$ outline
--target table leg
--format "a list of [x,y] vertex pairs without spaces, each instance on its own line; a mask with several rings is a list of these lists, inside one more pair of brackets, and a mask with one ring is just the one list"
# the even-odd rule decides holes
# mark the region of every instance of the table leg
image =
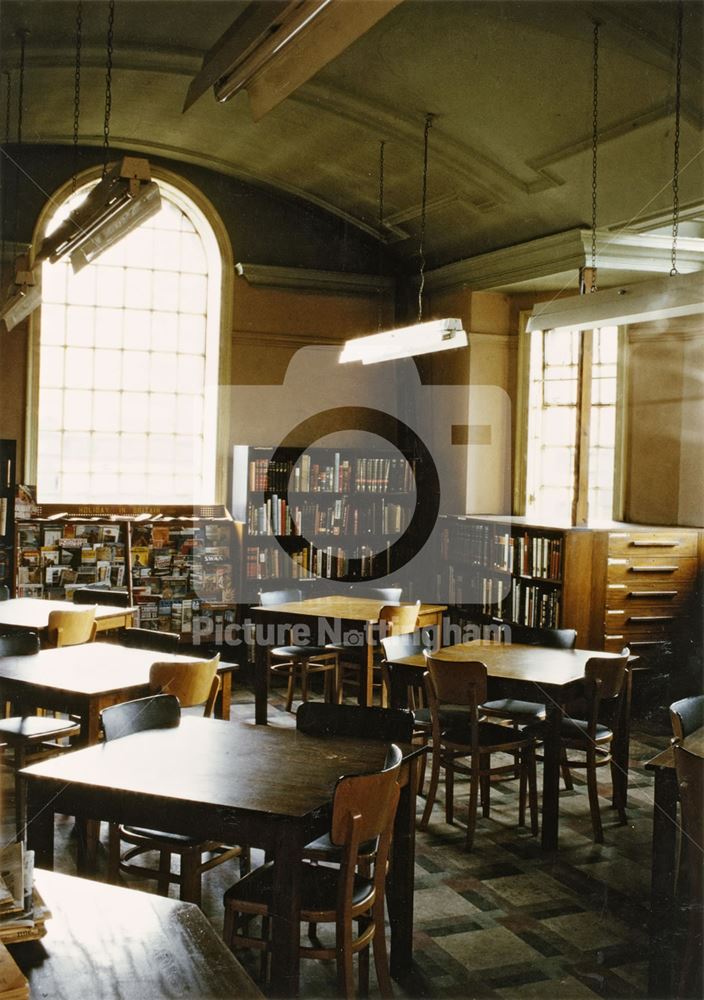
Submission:
[[556,850],[558,845],[559,809],[560,745],[560,726],[563,709],[548,697],[543,754],[543,790],[541,843],[544,850]]
[[229,722],[230,715],[232,684],[232,676],[231,671],[220,675],[221,684],[216,705],[216,717]]
[[92,699],[80,714],[80,740],[81,746],[92,746],[98,743],[100,732],[100,707],[96,699]]
[[631,698],[632,692],[632,672],[627,670],[625,682],[626,686],[621,706],[621,711],[616,738],[613,743],[612,754],[615,767],[611,770],[614,775],[612,800],[614,807],[620,799],[625,810],[627,803],[629,754]]
[[54,812],[50,803],[49,795],[43,792],[38,782],[31,780],[27,780],[27,848],[35,851],[35,866],[53,870],[54,864]]
[[675,876],[677,845],[677,782],[674,768],[659,767],[655,771],[651,880],[649,970],[648,997],[663,997],[671,995],[670,986],[672,967],[673,932],[675,925]]
[[365,627],[365,644],[362,654],[360,674],[359,704],[362,706],[371,706],[373,703],[373,676],[374,654],[374,623],[367,623]]
[[412,969],[415,842],[415,819],[418,758],[414,758],[408,765],[407,780],[401,790],[394,828],[392,857],[387,882],[387,904],[391,931],[390,968],[392,977],[397,980],[408,977]]
[[300,939],[301,869],[303,845],[301,837],[287,824],[281,824],[274,849],[275,858],[272,906],[273,914],[271,934],[271,996],[289,998],[297,996],[299,991]]
[[254,676],[255,712],[255,723],[259,725],[266,725],[268,716],[269,675],[268,666],[267,651],[263,644],[256,641],[256,634],[263,621],[255,614],[255,653]]

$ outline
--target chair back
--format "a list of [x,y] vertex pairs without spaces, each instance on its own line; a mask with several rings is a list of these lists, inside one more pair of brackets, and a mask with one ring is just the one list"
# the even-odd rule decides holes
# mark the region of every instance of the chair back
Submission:
[[[630,654],[629,649],[623,649],[621,657],[613,658],[591,657],[585,665],[585,691],[587,703],[587,733],[593,739],[595,735],[597,723],[602,720],[602,714],[606,714],[608,723],[615,733],[621,721],[623,700],[629,689],[628,663]],[[601,711],[605,705],[605,713]]]
[[74,591],[73,596],[73,603],[81,605],[88,605],[92,604],[101,605],[108,605],[125,608],[130,607],[129,594],[125,591],[119,590],[101,589],[81,588]]
[[160,694],[155,696],[122,703],[102,710],[101,715],[105,740],[109,741],[145,730],[178,727],[181,713],[178,697],[171,694]]
[[204,717],[210,717],[213,711],[216,697],[220,686],[220,680],[216,673],[220,659],[219,653],[209,661],[199,660],[180,662],[156,662],[151,665],[149,678],[150,688],[154,693],[167,693],[175,695],[182,707],[186,708],[204,704]]
[[526,626],[516,625],[511,627],[511,640],[520,644],[538,645],[553,648],[571,649],[576,645],[577,631],[573,629],[559,629],[555,628],[549,629],[539,629]]
[[390,635],[412,634],[417,629],[421,600],[412,605],[386,605],[379,610],[379,632],[381,638]]
[[179,633],[163,632],[144,628],[130,627],[121,630],[117,636],[119,644],[124,646],[164,652],[177,652],[179,645]]
[[261,606],[268,606],[280,604],[298,602],[302,600],[302,590],[295,588],[284,589],[271,591],[260,591],[259,598]]
[[8,586],[4,585],[0,585],[0,602],[10,600],[10,591]]
[[93,641],[96,633],[95,612],[95,605],[81,610],[60,610],[50,612],[48,620],[48,645],[56,647],[74,645]]
[[350,595],[362,597],[366,599],[370,599],[381,600],[390,604],[401,602],[403,587],[390,587],[368,588],[360,589],[359,583],[351,585],[349,589]]
[[421,636],[420,643],[413,632],[408,633],[392,634],[381,639],[381,643],[384,653],[384,660],[388,663],[392,663],[396,660],[403,659],[415,655],[419,655],[423,653],[424,648],[428,648],[425,644],[426,636]]
[[482,704],[487,699],[487,666],[479,661],[454,661],[439,659],[425,651],[427,669],[432,683],[433,694],[438,705],[447,704],[472,707]]
[[337,846],[354,844],[354,859],[347,856],[346,861],[353,866],[356,855],[356,848],[362,842],[379,838],[375,868],[385,873],[386,861],[399,794],[398,780],[402,758],[402,753],[396,745],[392,744],[383,769],[374,773],[341,777],[335,787],[332,810],[331,841]]
[[0,656],[13,656],[36,655],[40,650],[40,641],[39,636],[36,632],[28,631],[14,632],[0,635]]
[[698,695],[679,700],[671,705],[669,709],[673,735],[677,739],[683,739],[704,725],[704,695]]
[[330,737],[375,739],[386,741],[411,742],[413,731],[413,717],[410,712],[400,709],[381,708],[374,706],[339,705],[309,701],[300,705],[296,713],[296,726],[297,730],[308,735]]
[[681,825],[680,860],[678,879],[678,892],[684,910],[688,912],[687,931],[679,973],[679,982],[673,995],[679,997],[701,997],[703,972],[701,956],[702,930],[702,907],[704,903],[704,866],[701,861],[704,850],[704,758],[690,751],[675,740],[673,747],[680,802]]

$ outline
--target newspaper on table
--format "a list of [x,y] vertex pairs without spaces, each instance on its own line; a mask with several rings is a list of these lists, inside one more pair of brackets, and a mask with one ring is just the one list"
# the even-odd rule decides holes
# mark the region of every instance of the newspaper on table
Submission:
[[33,884],[34,852],[25,850],[24,845],[14,843],[0,850],[0,942],[8,943],[39,938],[46,933],[45,922],[51,915],[40,895]]

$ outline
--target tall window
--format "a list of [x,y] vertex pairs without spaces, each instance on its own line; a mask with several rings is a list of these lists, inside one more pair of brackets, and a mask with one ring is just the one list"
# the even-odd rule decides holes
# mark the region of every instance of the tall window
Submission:
[[589,520],[609,519],[613,516],[617,383],[618,327],[603,327],[592,332],[591,361],[586,365],[582,363],[582,333],[578,331],[547,331],[530,335],[530,357],[526,513],[532,517],[570,519],[575,498],[577,475],[577,443],[580,438],[580,401],[586,389],[591,401],[589,412],[589,444],[587,483]]
[[[68,260],[43,266],[40,346],[37,487],[40,502],[208,503],[214,500],[221,273],[222,264],[215,234],[199,208],[174,187],[160,180],[161,211],[75,275]],[[65,201],[46,228],[49,233],[91,189],[88,184]]]

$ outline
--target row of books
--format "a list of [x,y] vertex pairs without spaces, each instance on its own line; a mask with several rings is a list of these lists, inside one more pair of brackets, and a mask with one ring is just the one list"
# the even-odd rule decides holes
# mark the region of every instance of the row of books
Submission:
[[288,506],[286,500],[275,495],[259,505],[249,504],[247,511],[247,525],[250,536],[264,535],[274,536],[329,534],[338,536],[347,535],[354,536],[367,534],[382,535],[399,533],[405,529],[408,515],[405,506],[382,499],[372,501],[369,505],[361,506],[351,503],[344,498],[339,498],[327,506],[316,503],[299,504]]
[[248,484],[250,492],[267,491],[282,493],[290,491],[299,492],[337,492],[341,493],[364,492],[411,492],[415,487],[414,468],[404,458],[360,457],[355,459],[345,458],[338,452],[334,452],[330,463],[323,464],[312,460],[310,454],[304,453],[297,463],[284,460],[271,461],[267,458],[257,458],[250,460],[248,470]]
[[194,599],[164,600],[157,595],[136,595],[135,600],[137,609],[134,624],[139,627],[162,631],[177,632],[181,634],[190,634],[192,630],[192,617],[200,613],[200,600]]
[[492,568],[518,576],[534,577],[540,579],[560,580],[562,572],[562,538],[526,532],[514,534],[508,531],[499,532],[493,525],[457,520],[443,527],[440,536],[440,555],[443,560],[459,561],[486,568]]
[[351,549],[332,545],[317,547],[310,545],[288,554],[277,547],[252,545],[246,548],[245,570],[246,578],[250,580],[293,579],[310,579],[315,577],[331,579],[345,578],[353,567],[355,577],[368,578],[378,572],[380,562],[386,565],[385,572],[390,572],[390,561],[388,551],[380,553],[368,546],[356,546]]

